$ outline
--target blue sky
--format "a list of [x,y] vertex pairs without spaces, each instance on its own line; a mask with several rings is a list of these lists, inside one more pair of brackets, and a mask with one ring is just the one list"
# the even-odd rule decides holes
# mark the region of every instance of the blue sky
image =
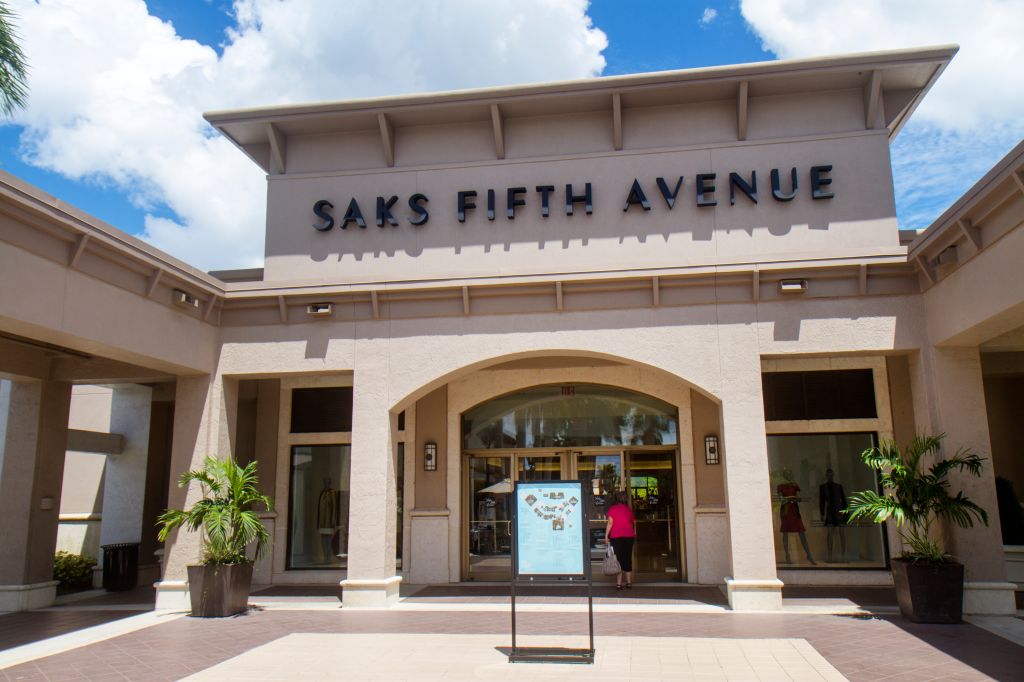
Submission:
[[[113,99],[133,105],[141,98],[178,97],[200,75],[235,62],[231,83],[244,81],[251,71],[225,55],[227,49],[257,59],[276,48],[272,22],[281,23],[281,5],[271,0],[153,0],[87,0],[105,6],[111,26],[100,24],[90,34],[48,3],[36,5],[17,0],[31,49],[33,100],[26,115],[0,126],[0,167],[129,233],[142,234],[176,255],[190,260],[189,242],[197,238],[176,227],[203,224],[202,186],[174,179],[176,152],[190,158],[212,146],[200,115],[202,110],[308,99],[307,91],[328,99],[516,82],[654,71],[959,41],[964,71],[975,64],[1015,57],[1002,51],[992,27],[969,28],[988,4],[1003,12],[1001,0],[977,0],[976,12],[935,20],[946,0],[918,4],[916,12],[899,14],[909,3],[859,0],[858,19],[885,27],[868,34],[836,11],[809,5],[796,12],[778,0],[707,2],[636,0],[567,0],[565,11],[544,21],[564,23],[551,34],[531,33],[504,67],[477,71],[455,56],[415,54],[416,40],[387,45],[379,52],[365,22],[313,35],[323,7],[310,0],[289,0],[293,16],[303,4],[314,17],[290,30],[303,32],[340,60],[306,76],[311,82],[330,81],[336,70],[363,59],[361,70],[377,76],[338,82],[336,89],[305,90],[299,86],[284,95],[253,82],[234,99],[217,86],[204,98],[202,87],[188,91],[195,101],[165,125],[199,130],[191,140],[147,158],[132,158],[131,128],[96,110],[117,103],[75,101],[89,97],[89,91],[61,93],[75,90],[74,62],[96,60],[93,73],[105,69],[100,88],[122,87]],[[892,146],[900,227],[924,228],[1019,140],[1024,131],[1018,94],[996,96],[990,86],[981,98],[1003,97],[985,111],[959,105],[971,98],[967,88],[987,86],[949,69],[949,93],[934,93],[932,111],[920,112]],[[447,0],[463,5],[451,14],[466,22],[458,36],[470,40],[488,39],[480,20],[518,10],[516,0],[496,0],[474,5],[474,0]],[[149,35],[135,52],[102,55],[106,30]],[[417,78],[395,79],[389,49],[400,63],[403,51],[422,72]],[[68,45],[67,63],[47,50],[70,31],[82,39],[83,53]],[[278,58],[286,67],[307,72],[324,60],[304,63],[293,54]],[[162,70],[167,63],[167,73],[138,81],[131,68]],[[349,1],[374,15],[380,3]],[[562,39],[572,50],[561,54],[548,45]],[[580,65],[566,64],[565,54],[583,54]],[[595,28],[604,33],[608,45],[595,47]],[[268,58],[266,82],[273,82],[273,56]],[[116,146],[124,139],[124,148],[110,153],[99,144]],[[147,44],[167,55],[147,56]],[[147,167],[155,162],[167,167],[149,174]],[[248,40],[258,47],[247,52],[239,48]],[[294,34],[278,33],[278,41],[289,42]],[[1013,80],[1002,82],[999,89],[1015,89]],[[148,137],[162,134],[157,121]],[[181,173],[203,172],[180,165]],[[171,31],[153,17],[174,26]]]

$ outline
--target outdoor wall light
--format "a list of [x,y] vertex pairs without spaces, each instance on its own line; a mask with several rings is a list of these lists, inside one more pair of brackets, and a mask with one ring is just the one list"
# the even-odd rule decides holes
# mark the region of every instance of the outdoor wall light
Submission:
[[326,317],[332,314],[332,303],[322,302],[324,303],[312,303],[307,306],[307,314],[316,317]]
[[199,308],[199,300],[194,296],[182,290],[174,289],[172,293],[172,300],[175,306],[186,307]]
[[437,444],[432,442],[427,442],[424,446],[424,471],[437,471]]
[[705,437],[705,452],[706,464],[711,465],[716,465],[720,464],[720,460],[718,436],[713,434],[710,434]]
[[779,281],[779,292],[785,294],[801,294],[806,292],[807,288],[807,279],[784,279]]

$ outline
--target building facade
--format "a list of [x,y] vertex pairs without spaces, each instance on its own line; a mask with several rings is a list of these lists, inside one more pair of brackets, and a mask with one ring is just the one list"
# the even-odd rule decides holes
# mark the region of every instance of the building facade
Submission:
[[[258,461],[262,487],[277,503],[264,519],[274,543],[255,571],[257,584],[341,584],[345,606],[384,606],[397,600],[399,585],[504,580],[509,576],[509,487],[517,480],[581,479],[593,490],[592,552],[600,558],[604,500],[614,490],[627,490],[638,518],[639,580],[723,585],[733,609],[778,609],[783,584],[887,585],[889,558],[901,550],[897,528],[847,523],[840,512],[847,494],[878,486],[858,453],[885,438],[906,444],[916,432],[947,433],[947,447],[968,446],[994,460],[997,473],[1018,478],[1019,458],[1013,450],[1024,344],[1024,282],[1013,275],[1024,248],[1021,146],[924,233],[899,231],[888,146],[957,49],[941,47],[494,89],[212,113],[206,119],[268,173],[265,268],[202,273],[7,176],[2,186],[2,306],[4,450],[0,505],[23,521],[5,531],[2,585],[23,604],[44,603],[52,587],[45,572],[58,532],[74,545],[73,515],[101,513],[68,492],[86,485],[82,452],[104,456],[103,477],[101,538],[143,541],[144,563],[156,547],[150,527],[159,510],[195,498],[174,481],[210,454]],[[966,564],[968,612],[1012,613],[991,466],[981,479],[956,481],[994,516],[990,527],[948,530],[953,550]],[[186,604],[186,566],[199,557],[200,537],[180,531],[160,550],[158,606]],[[104,451],[75,415],[105,390],[111,405]],[[114,416],[118,396],[145,413],[146,429],[129,438]]]

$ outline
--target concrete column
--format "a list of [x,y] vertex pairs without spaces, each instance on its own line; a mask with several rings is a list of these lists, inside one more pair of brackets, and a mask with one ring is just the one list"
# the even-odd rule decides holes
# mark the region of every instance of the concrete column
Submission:
[[0,409],[3,438],[0,442],[0,527],[0,611],[27,610],[51,605],[56,595],[56,581],[52,581],[53,557],[56,545],[60,500],[71,393],[71,385],[62,382],[6,381],[0,387]]
[[[723,433],[721,441],[725,471],[725,482],[728,517],[731,577],[726,578],[728,599],[732,610],[781,610],[781,590],[783,585],[776,572],[770,485],[765,429],[760,358],[756,327],[736,320],[720,319],[721,411]],[[754,316],[750,311],[733,310],[734,306],[720,309],[720,316]]]
[[143,532],[157,533],[157,529],[143,528],[143,510],[146,484],[152,393],[152,388],[134,384],[126,384],[113,387],[109,425],[109,433],[121,434],[124,439],[124,447],[120,453],[108,456],[105,469],[100,537],[101,545],[120,543],[141,543]]
[[950,552],[965,565],[964,612],[968,614],[989,614],[1012,615],[1016,613],[1013,583],[1008,582],[1002,544],[979,352],[977,348],[927,348],[911,362],[911,372],[915,387],[915,417],[921,431],[933,434],[946,433],[942,452],[946,456],[965,446],[986,459],[981,478],[955,473],[950,476],[951,492],[963,491],[966,496],[988,512],[990,525],[964,529],[951,524],[947,531]]
[[[207,455],[225,457],[233,455],[231,435],[237,403],[237,382],[213,374],[195,377],[178,377],[176,388],[168,500],[169,508],[188,508],[201,497],[200,487],[195,483],[187,489],[178,488],[178,482],[182,473],[201,467]],[[197,564],[202,554],[202,538],[200,533],[181,528],[170,535],[166,541],[162,579],[157,585],[156,609],[186,609],[190,607],[187,579],[187,566]]]
[[341,582],[344,607],[382,607],[397,603],[400,577],[396,575],[396,486],[393,441],[393,435],[397,430],[397,415],[389,413],[389,402],[386,345],[367,342],[359,348],[353,388],[353,422],[351,460],[351,488],[354,502],[350,505],[347,578]]

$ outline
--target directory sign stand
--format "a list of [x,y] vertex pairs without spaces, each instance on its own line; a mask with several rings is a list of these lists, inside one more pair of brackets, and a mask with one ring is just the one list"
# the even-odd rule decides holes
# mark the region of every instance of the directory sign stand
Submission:
[[[589,493],[579,481],[516,482],[514,492],[512,528],[512,568],[511,591],[512,641],[511,662],[594,663],[594,645],[592,580],[589,544],[589,521],[585,496]],[[589,628],[589,649],[556,647],[519,647],[516,640],[516,585],[536,585],[540,583],[587,586]]]

